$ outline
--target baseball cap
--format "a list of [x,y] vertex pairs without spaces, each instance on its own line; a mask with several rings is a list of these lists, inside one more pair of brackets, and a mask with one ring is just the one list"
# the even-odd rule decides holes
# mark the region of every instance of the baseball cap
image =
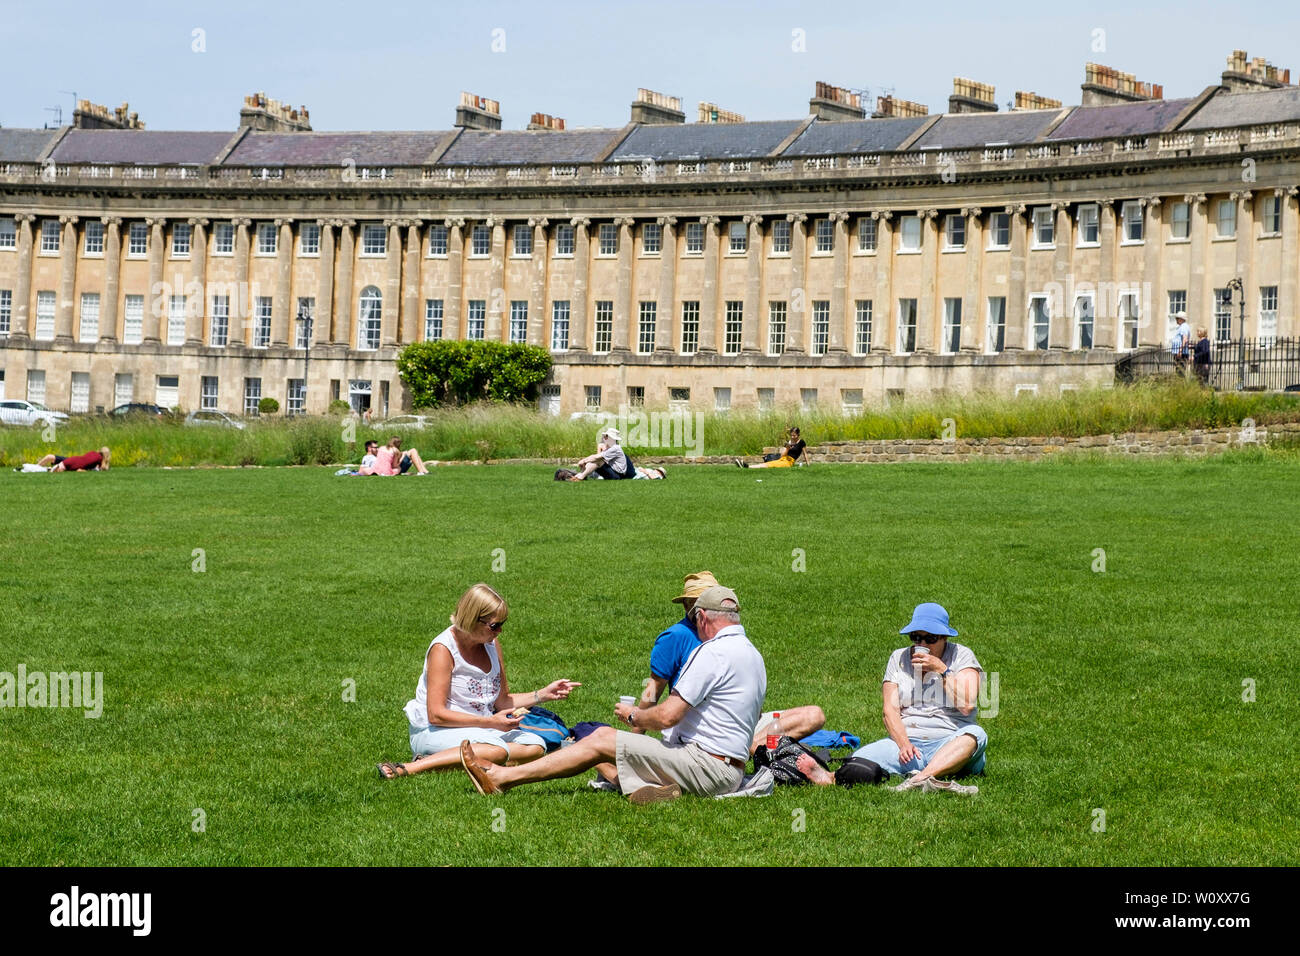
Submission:
[[689,600],[695,600],[708,588],[718,586],[718,583],[712,573],[708,570],[685,575],[682,594],[672,599],[673,603],[685,604]]
[[[719,585],[715,585],[706,589],[696,598],[695,609],[700,610],[718,611],[729,610],[736,611],[740,610],[738,598],[733,590]],[[723,606],[728,600],[735,605],[731,607]]]

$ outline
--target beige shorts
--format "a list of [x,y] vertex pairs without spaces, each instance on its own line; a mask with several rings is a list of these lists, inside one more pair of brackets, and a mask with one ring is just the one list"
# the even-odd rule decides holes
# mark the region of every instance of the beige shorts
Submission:
[[660,739],[619,730],[616,745],[616,760],[619,786],[622,793],[630,794],[645,786],[677,783],[684,792],[702,796],[709,796],[734,790],[743,779],[743,771],[727,762],[711,756],[694,743],[679,747],[668,747]]

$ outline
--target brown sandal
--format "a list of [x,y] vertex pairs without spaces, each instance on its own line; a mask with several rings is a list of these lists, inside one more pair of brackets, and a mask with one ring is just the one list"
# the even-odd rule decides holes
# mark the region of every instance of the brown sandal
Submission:
[[377,768],[380,778],[387,780],[410,775],[404,764],[384,762],[377,765]]

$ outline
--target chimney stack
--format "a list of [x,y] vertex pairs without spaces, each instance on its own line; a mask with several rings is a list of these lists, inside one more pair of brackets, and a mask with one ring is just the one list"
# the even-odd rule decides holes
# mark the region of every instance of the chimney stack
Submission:
[[995,86],[956,76],[953,81],[953,94],[949,97],[948,113],[973,113],[996,112],[998,108],[996,100]]
[[500,130],[502,126],[499,101],[461,91],[459,105],[456,111],[455,127],[473,130]]
[[1082,105],[1086,107],[1131,102],[1157,100],[1163,99],[1163,87],[1159,84],[1137,81],[1134,75],[1105,66],[1088,62],[1086,66],[1085,81],[1082,85]]
[[1290,70],[1276,67],[1269,63],[1261,56],[1248,61],[1246,50],[1235,50],[1227,59],[1227,68],[1222,75],[1222,86],[1231,91],[1274,89],[1290,85]]
[[129,104],[125,102],[118,108],[111,110],[104,106],[84,99],[78,101],[73,114],[73,127],[77,129],[100,129],[143,130],[145,126],[136,113],[129,111]]
[[809,110],[818,120],[827,121],[859,120],[865,118],[866,114],[861,104],[860,94],[818,80],[815,86],[815,96],[809,100]]
[[732,111],[722,109],[715,104],[701,101],[698,105],[698,122],[708,124],[723,124],[742,123],[746,120],[743,115]]
[[671,96],[643,88],[639,88],[637,98],[631,106],[631,122],[640,124],[651,125],[685,124],[685,115],[682,110],[680,97]]
[[885,118],[918,117],[929,115],[928,107],[917,102],[897,99],[891,95],[877,96],[877,107],[871,118]]
[[1059,109],[1063,106],[1062,101],[1039,95],[1033,92],[1016,91],[1013,110]]
[[261,131],[286,132],[311,131],[308,111],[305,105],[295,110],[287,104],[268,97],[262,91],[244,97],[244,104],[240,112],[240,125]]
[[532,116],[526,130],[535,131],[565,131],[565,119],[538,112],[535,112]]

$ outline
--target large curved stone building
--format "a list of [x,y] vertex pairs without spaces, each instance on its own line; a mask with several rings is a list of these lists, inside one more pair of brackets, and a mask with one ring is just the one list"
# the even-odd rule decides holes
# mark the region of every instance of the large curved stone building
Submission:
[[[526,132],[471,127],[500,124],[493,102],[465,96],[455,129],[427,132],[309,132],[303,115],[253,97],[236,132],[151,131],[137,128],[0,129],[0,368],[4,395],[87,412],[133,400],[244,412],[269,395],[291,410],[322,411],[332,398],[394,412],[407,403],[392,360],[402,344],[436,337],[519,341],[550,347],[556,363],[542,403],[553,412],[630,405],[721,408],[791,402],[853,408],[939,390],[1049,393],[1112,378],[1117,354],[1166,341],[1175,311],[1218,338],[1296,336],[1300,91],[1268,73],[1171,100],[1089,70],[1083,106],[997,111],[993,102],[974,102],[975,112],[866,118],[853,95],[821,85],[805,118],[765,122],[707,122],[726,111],[701,111],[705,122],[684,124],[679,104],[643,91],[625,128],[563,130],[546,116]],[[303,314],[315,318],[304,389]]]

